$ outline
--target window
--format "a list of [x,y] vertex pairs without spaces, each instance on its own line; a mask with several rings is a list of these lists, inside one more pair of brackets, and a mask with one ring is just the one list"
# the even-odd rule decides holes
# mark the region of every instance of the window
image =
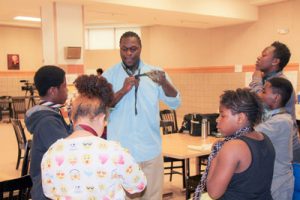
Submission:
[[90,28],[86,29],[85,40],[85,48],[89,50],[102,49],[118,49],[119,47],[119,42],[120,38],[124,32],[128,31],[132,31],[136,32],[141,38],[141,29],[138,27],[128,27],[124,28]]
[[113,49],[115,45],[114,44],[114,29],[112,28],[107,28],[105,29],[89,29],[87,32],[87,44],[86,49],[92,49],[90,50],[97,49]]

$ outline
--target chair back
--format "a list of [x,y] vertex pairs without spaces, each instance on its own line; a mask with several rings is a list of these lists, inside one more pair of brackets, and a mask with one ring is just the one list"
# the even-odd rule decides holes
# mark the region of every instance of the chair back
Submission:
[[178,132],[178,127],[177,122],[176,111],[174,110],[169,110],[165,109],[167,110],[161,110],[160,113],[161,125],[163,129],[163,134],[175,133]]
[[176,133],[176,131],[174,131],[174,123],[171,121],[162,120],[160,121],[160,125],[162,128],[162,132],[164,135],[169,134]]
[[26,110],[26,100],[25,96],[20,96],[22,97],[12,97],[12,101],[13,107],[14,118],[18,119],[20,114],[25,118]]
[[297,120],[296,118],[296,122],[298,127],[298,131],[300,134],[300,120]]
[[0,96],[0,121],[1,121],[3,116],[6,115],[8,116],[8,122],[12,116],[12,110],[11,101],[11,97],[9,96]]
[[18,178],[4,181],[0,182],[0,199],[9,199],[26,200],[30,199],[30,190],[32,186],[32,181],[30,175],[26,175]]
[[24,129],[22,125],[20,120],[18,119],[16,119],[12,118],[11,121],[13,126],[17,141],[19,149],[25,149],[25,146],[27,142],[27,139],[25,134]]
[[25,147],[25,151],[23,161],[21,172],[21,176],[24,176],[29,174],[30,157],[30,152],[32,144],[32,140],[28,140]]

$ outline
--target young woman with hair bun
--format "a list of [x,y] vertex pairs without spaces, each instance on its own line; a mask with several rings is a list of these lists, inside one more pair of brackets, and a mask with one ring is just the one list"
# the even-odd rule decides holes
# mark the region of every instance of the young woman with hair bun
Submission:
[[42,183],[44,192],[47,197],[53,199],[125,199],[125,190],[129,193],[135,193],[143,191],[147,183],[144,174],[128,151],[115,142],[102,139],[99,137],[102,135],[108,113],[109,106],[113,98],[113,93],[111,84],[107,82],[105,78],[94,75],[81,75],[75,81],[75,86],[79,93],[72,103],[72,111],[71,116],[74,126],[74,131],[69,137],[59,140],[51,146],[44,156],[41,164],[42,170]]

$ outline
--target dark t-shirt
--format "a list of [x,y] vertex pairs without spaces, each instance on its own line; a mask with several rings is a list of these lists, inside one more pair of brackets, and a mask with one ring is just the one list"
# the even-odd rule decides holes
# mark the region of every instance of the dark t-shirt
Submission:
[[239,139],[245,142],[248,146],[251,152],[252,157],[252,161],[248,169],[243,172],[234,174],[225,193],[220,199],[223,200],[272,200],[271,191],[271,186],[273,174],[274,163],[275,157],[275,153],[274,148],[269,138],[264,134],[264,140],[259,141],[243,136]]

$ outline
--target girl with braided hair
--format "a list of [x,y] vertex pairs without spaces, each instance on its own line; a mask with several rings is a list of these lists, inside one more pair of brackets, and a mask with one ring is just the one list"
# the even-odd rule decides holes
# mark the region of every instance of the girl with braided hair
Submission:
[[272,179],[275,155],[274,148],[270,140],[265,134],[254,131],[253,126],[260,122],[262,114],[262,105],[256,94],[252,93],[247,89],[237,89],[236,91],[230,90],[221,95],[220,100],[220,115],[217,120],[217,125],[218,131],[224,135],[225,139],[214,144],[208,160],[208,164],[205,172],[202,176],[201,181],[196,190],[193,199],[201,199],[201,194],[206,188],[210,197],[214,199],[231,200],[248,200],[252,199],[259,200],[272,200],[270,190]]

